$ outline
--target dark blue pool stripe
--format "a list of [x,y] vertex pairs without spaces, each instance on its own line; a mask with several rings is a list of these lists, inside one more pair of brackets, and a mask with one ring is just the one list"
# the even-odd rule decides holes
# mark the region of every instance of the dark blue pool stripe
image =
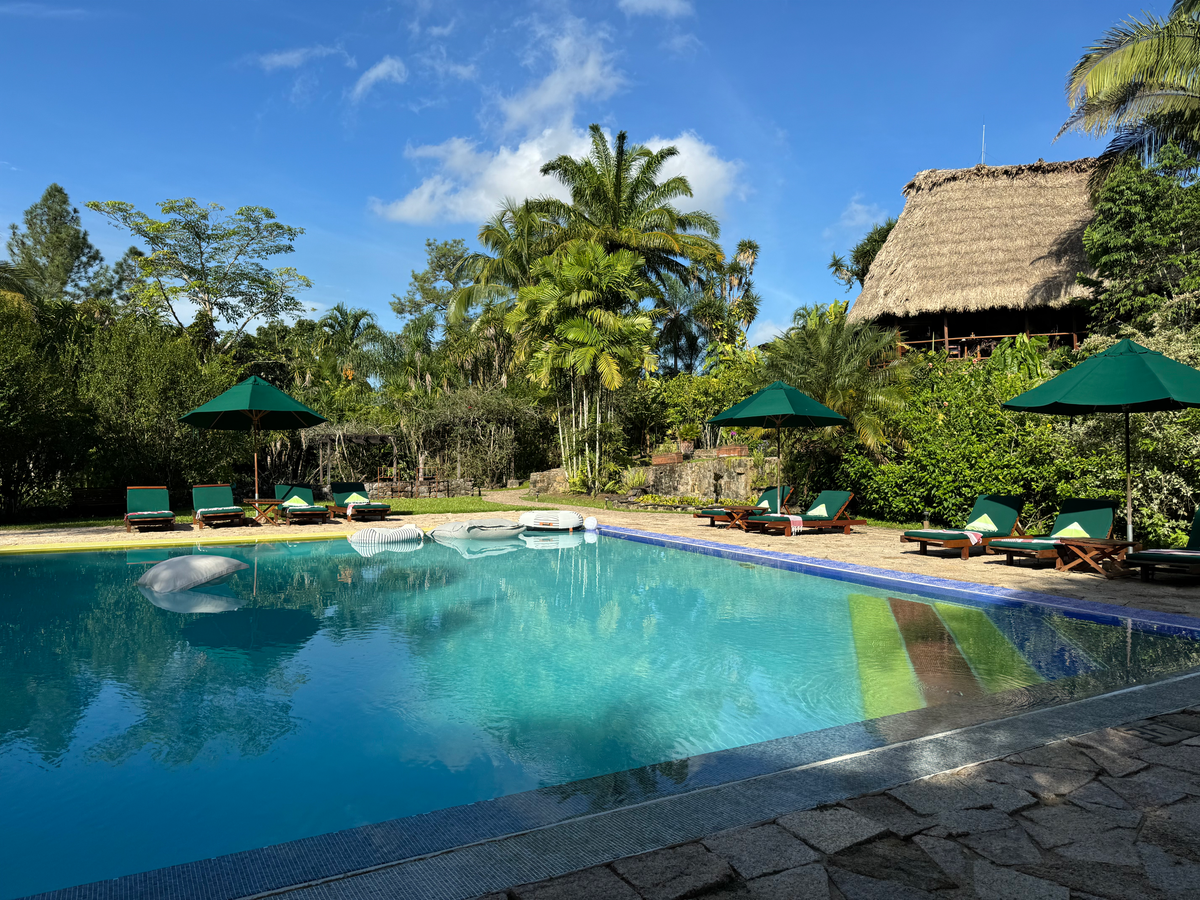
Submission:
[[892,591],[907,592],[981,607],[1038,605],[1079,618],[1103,624],[1124,627],[1128,621],[1135,630],[1183,636],[1200,641],[1200,619],[1191,616],[1137,609],[1054,595],[890,570],[770,550],[756,550],[715,542],[601,524],[600,533],[614,537],[814,575]]
[[1032,607],[1018,621],[1009,611],[1008,607],[993,606],[983,610],[989,619],[1013,645],[1034,671],[1045,680],[1056,680],[1097,671],[1098,665],[1081,650],[1062,636],[1048,620],[1049,614],[1043,609]]

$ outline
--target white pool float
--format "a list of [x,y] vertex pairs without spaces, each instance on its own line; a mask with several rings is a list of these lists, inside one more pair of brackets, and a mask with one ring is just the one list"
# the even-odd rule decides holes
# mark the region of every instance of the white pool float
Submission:
[[439,541],[460,539],[481,540],[504,540],[518,536],[526,530],[526,526],[501,518],[483,519],[444,523],[431,530],[430,536]]
[[361,529],[353,533],[348,539],[352,544],[371,545],[385,544],[390,545],[405,545],[387,548],[405,551],[418,549],[424,540],[424,532],[416,526],[408,524],[397,527],[370,527]]
[[519,517],[519,522],[530,531],[553,532],[570,532],[584,527],[584,519],[577,512],[562,510],[549,510],[545,511],[532,511],[524,513]]
[[503,540],[489,539],[485,540],[466,538],[441,538],[434,536],[436,542],[455,551],[465,559],[474,559],[505,554],[525,549],[525,545],[518,538],[508,538]]

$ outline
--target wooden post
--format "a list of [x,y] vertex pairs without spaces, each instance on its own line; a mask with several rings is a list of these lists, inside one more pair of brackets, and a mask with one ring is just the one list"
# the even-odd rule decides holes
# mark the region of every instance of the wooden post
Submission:
[[948,316],[944,312],[943,317],[943,328],[944,348],[946,353],[949,354],[949,339]]

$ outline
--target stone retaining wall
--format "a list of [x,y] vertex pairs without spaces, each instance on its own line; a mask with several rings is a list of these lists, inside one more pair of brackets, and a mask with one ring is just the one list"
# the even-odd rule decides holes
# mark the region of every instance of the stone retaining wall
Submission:
[[[753,499],[759,492],[751,486],[759,474],[750,457],[721,457],[717,458],[695,459],[676,464],[640,467],[647,477],[646,492],[667,496],[684,496],[711,497],[729,500]],[[530,474],[530,489],[540,493],[565,494],[569,489],[565,469],[559,468]],[[764,463],[765,474],[773,477],[775,470],[775,457],[767,457]]]

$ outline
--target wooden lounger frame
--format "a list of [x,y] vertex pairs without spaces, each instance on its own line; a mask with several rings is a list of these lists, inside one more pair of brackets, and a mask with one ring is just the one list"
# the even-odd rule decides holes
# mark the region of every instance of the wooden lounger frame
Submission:
[[[728,524],[732,519],[728,514],[717,516],[707,516],[698,511],[692,514],[694,518],[709,518],[709,526],[714,526],[718,523]],[[786,503],[780,504],[780,513],[787,514],[788,507]],[[786,499],[790,500],[796,491],[792,487]]]
[[285,519],[288,525],[292,524],[293,517],[303,521],[304,520],[315,522],[322,524],[328,523],[331,519],[332,515],[329,508],[325,508],[321,511],[311,510],[299,510],[281,505],[277,509],[285,510]]
[[[214,527],[218,524],[246,524],[246,515],[243,509],[237,512],[212,513],[202,516],[194,510],[193,519],[199,531],[206,527]],[[232,487],[228,484],[203,484],[192,486],[196,488],[225,487]]]
[[[969,538],[957,539],[939,540],[911,537],[901,535],[901,542],[915,542],[919,544],[919,554],[927,555],[929,544],[946,549],[957,549],[961,551],[961,559],[965,560],[969,559],[969,552],[971,547],[976,545],[971,544]],[[1015,524],[1012,532],[1008,535],[997,535],[982,538],[980,545],[985,553],[994,552],[989,550],[990,541],[1006,539],[1015,536],[1024,536],[1025,532],[1019,520]],[[961,531],[966,529],[945,529]]]
[[[833,530],[841,529],[845,535],[849,535],[853,526],[862,526],[867,524],[866,520],[840,519],[854,497],[851,492],[845,503],[837,511],[832,518],[812,520],[805,520],[802,531]],[[765,532],[778,529],[785,536],[793,536],[792,525],[790,521],[779,521],[775,522],[748,522],[748,529]]]
[[[126,533],[131,533],[132,527],[164,527],[172,531],[175,527],[175,517],[173,512],[170,516],[164,516],[141,518],[132,521],[128,518],[124,519]],[[126,490],[167,490],[167,486],[129,486]]]

